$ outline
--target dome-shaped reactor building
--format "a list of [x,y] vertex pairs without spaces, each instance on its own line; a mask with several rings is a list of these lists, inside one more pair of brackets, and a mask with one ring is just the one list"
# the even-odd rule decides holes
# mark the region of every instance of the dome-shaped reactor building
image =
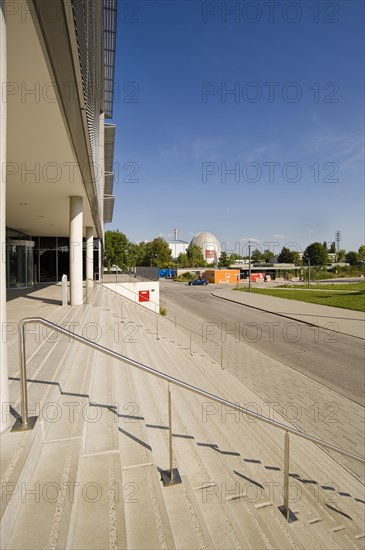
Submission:
[[208,232],[200,232],[195,235],[191,241],[189,246],[197,245],[202,251],[204,260],[209,264],[213,264],[218,263],[219,259],[221,255],[221,247],[219,242],[217,238],[212,233]]

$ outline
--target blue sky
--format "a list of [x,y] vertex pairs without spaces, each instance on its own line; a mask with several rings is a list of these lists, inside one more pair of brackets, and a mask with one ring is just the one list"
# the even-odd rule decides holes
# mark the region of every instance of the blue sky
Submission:
[[120,229],[133,241],[149,240],[160,235],[171,240],[175,226],[181,239],[188,241],[199,231],[212,231],[228,250],[238,250],[249,239],[257,241],[261,247],[279,250],[288,243],[297,243],[299,250],[314,241],[334,241],[337,229],[342,233],[341,248],[356,249],[364,242],[364,5],[361,1],[315,2],[311,1],[281,2],[202,2],[198,0],[120,1],[119,6],[115,84],[116,90],[113,121],[117,124],[115,155],[116,168],[114,220],[106,229]]

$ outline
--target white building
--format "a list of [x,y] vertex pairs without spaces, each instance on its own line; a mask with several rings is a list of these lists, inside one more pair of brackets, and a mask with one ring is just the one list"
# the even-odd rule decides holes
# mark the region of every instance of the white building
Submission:
[[189,245],[190,244],[182,240],[177,240],[169,241],[169,246],[172,252],[172,256],[173,260],[177,260],[178,256],[179,257],[180,253],[186,253]]
[[[103,247],[104,223],[112,220],[114,202],[113,191],[113,163],[115,126],[104,122],[112,116],[117,1],[57,0],[0,0],[0,27],[1,49],[0,59],[1,101],[0,131],[1,199],[0,232],[2,257],[0,279],[1,327],[6,321],[6,286],[29,286],[43,279],[57,281],[65,272],[70,278],[70,305],[83,304],[83,279],[92,279],[101,266],[94,265],[94,258],[101,262],[102,252],[94,249],[98,242]],[[1,402],[7,401],[7,367],[6,342],[1,341]]]
[[193,238],[189,246],[195,245],[201,248],[204,260],[209,264],[217,264],[221,255],[221,246],[217,238],[212,233],[206,232],[198,232]]
[[172,252],[172,256],[173,260],[177,260],[178,256],[182,253],[186,254],[189,245],[190,244],[186,242],[177,238],[178,236],[178,232],[176,228],[174,231],[174,240],[173,240],[168,243],[170,248]]

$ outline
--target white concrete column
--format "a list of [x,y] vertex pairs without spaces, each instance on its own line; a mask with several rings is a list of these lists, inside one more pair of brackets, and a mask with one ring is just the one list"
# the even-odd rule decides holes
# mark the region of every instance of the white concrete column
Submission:
[[86,280],[88,281],[92,281],[93,279],[93,258],[94,254],[93,249],[93,227],[86,227]]
[[[6,180],[2,169],[5,165],[6,159],[6,132],[7,110],[7,104],[5,99],[2,94],[0,106],[0,166],[1,170],[0,175],[0,243],[1,247],[0,254],[0,328],[6,327],[6,241]],[[9,401],[8,367],[7,358],[7,345],[6,338],[2,337],[0,340],[0,411],[1,418],[0,427],[0,431],[4,431],[10,425],[10,418],[6,413],[7,405]],[[3,95],[7,79],[6,52],[6,26],[4,18],[4,1],[0,0],[0,84]]]
[[70,252],[70,291],[71,305],[79,305],[83,303],[83,221],[83,198],[80,196],[70,196],[70,244],[69,248]]

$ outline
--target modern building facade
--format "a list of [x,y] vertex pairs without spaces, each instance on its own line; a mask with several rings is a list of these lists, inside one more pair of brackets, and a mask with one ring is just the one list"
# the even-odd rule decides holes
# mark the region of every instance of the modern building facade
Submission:
[[[83,304],[83,280],[95,278],[101,270],[105,224],[112,220],[114,203],[113,180],[115,125],[105,122],[112,117],[117,6],[117,0],[1,0],[1,38],[0,73],[1,85],[0,154],[1,168],[1,210],[0,225],[2,252],[0,294],[2,327],[6,319],[6,287],[30,286],[37,282],[57,282],[65,272],[70,277],[70,305]],[[6,343],[1,342],[2,401],[6,401],[7,374]]]

